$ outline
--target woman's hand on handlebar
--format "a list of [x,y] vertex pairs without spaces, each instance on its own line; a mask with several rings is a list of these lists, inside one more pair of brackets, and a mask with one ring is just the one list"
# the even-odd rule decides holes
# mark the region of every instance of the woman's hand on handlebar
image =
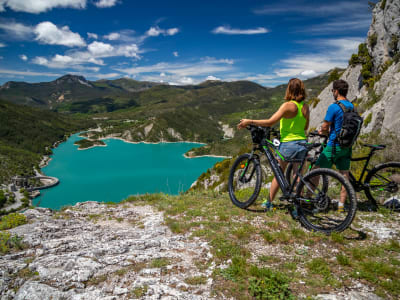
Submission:
[[238,125],[237,126],[237,127],[239,130],[243,128],[245,128],[250,125],[252,124],[252,120],[248,119],[241,119]]

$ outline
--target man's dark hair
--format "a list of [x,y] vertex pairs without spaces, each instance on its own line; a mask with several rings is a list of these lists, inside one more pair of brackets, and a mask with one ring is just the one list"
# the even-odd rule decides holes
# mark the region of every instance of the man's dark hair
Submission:
[[349,86],[347,82],[343,80],[339,79],[341,80],[335,80],[333,83],[333,90],[338,90],[339,94],[344,97],[346,97],[348,92]]

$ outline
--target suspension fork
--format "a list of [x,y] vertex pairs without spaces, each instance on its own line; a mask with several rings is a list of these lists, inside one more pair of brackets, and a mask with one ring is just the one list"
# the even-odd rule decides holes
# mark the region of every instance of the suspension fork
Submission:
[[[245,167],[241,173],[239,180],[242,183],[245,176],[249,167],[249,161],[253,160],[253,156],[258,156],[253,154],[255,150],[253,149],[248,160],[245,164]],[[252,173],[251,172],[249,179],[248,177],[249,182],[252,178],[256,169],[257,168],[253,168]]]

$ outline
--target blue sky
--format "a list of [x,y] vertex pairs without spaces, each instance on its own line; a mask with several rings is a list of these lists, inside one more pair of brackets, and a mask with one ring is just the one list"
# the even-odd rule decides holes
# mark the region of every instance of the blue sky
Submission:
[[112,79],[123,77],[176,84],[195,84],[208,79],[231,81],[236,80],[250,80],[266,86],[274,86],[286,82],[290,77],[310,78],[336,67],[346,67],[351,54],[355,52],[359,43],[364,42],[372,18],[367,1],[351,0],[340,1],[290,0],[274,1],[242,0],[218,1],[167,1],[163,0],[145,1],[123,0],[0,0],[0,85],[9,80],[30,82],[51,81],[67,73],[83,75],[89,80]]

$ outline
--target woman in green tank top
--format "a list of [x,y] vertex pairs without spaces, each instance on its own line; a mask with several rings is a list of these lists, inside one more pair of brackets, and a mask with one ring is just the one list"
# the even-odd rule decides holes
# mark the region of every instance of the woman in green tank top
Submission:
[[[300,79],[294,78],[289,81],[286,91],[285,98],[286,102],[282,104],[280,108],[267,120],[258,120],[242,119],[238,125],[238,129],[242,129],[249,125],[268,127],[272,126],[280,120],[280,129],[281,137],[279,151],[285,159],[302,159],[306,152],[306,148],[299,143],[306,141],[306,130],[308,129],[309,121],[309,106],[303,102],[306,98],[306,94],[304,84]],[[277,180],[274,178],[271,184],[269,199],[264,202],[262,205],[268,209],[272,208],[272,202],[274,199],[279,188]],[[287,161],[277,158],[283,171],[286,169]]]

